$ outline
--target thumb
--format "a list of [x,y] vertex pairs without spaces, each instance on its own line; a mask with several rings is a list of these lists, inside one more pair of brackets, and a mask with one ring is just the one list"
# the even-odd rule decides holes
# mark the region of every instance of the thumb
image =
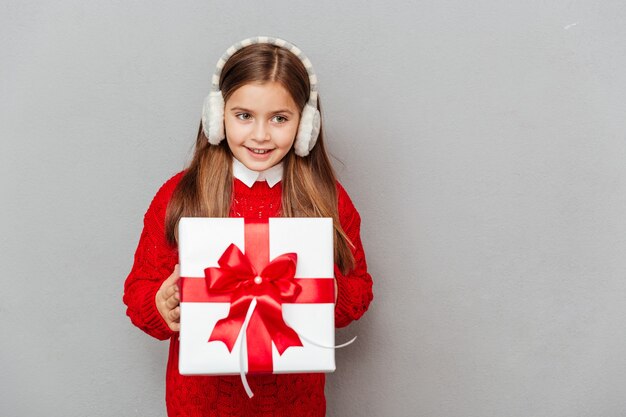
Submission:
[[172,285],[176,283],[180,278],[179,268],[179,264],[176,264],[174,269],[171,275],[166,279],[167,285]]

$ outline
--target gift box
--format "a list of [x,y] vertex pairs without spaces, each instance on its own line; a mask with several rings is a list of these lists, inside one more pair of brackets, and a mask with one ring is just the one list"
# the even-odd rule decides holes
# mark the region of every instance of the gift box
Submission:
[[321,372],[335,371],[334,346],[334,298],[333,222],[331,218],[272,218],[264,221],[239,218],[181,218],[178,229],[181,302],[179,361],[179,372],[183,375],[220,375],[245,374]]

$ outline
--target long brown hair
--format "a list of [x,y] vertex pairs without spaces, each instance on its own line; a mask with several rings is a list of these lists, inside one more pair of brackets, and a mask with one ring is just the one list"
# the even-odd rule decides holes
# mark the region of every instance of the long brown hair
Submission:
[[[342,272],[346,273],[354,267],[354,259],[350,248],[352,244],[340,225],[337,204],[336,178],[324,146],[323,133],[321,129],[316,144],[307,157],[296,156],[293,147],[283,159],[284,167],[281,208],[283,217],[332,217],[334,225],[334,249],[335,261]],[[169,243],[173,245],[177,242],[176,228],[181,217],[228,217],[231,205],[233,177],[232,170],[232,154],[225,139],[218,146],[210,145],[200,125],[196,141],[194,156],[171,198],[166,213],[166,236]],[[284,48],[267,44],[252,44],[236,52],[225,64],[221,74],[220,87],[225,103],[238,88],[250,83],[279,82],[290,94],[295,103],[302,109],[308,100],[310,89],[308,74],[300,59]]]

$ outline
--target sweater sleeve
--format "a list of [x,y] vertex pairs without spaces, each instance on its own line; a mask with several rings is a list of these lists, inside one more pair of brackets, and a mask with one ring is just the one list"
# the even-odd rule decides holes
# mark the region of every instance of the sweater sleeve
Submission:
[[339,215],[342,228],[354,246],[351,250],[355,260],[355,267],[344,276],[335,264],[335,273],[338,289],[338,295],[335,310],[335,321],[336,327],[344,327],[354,320],[358,319],[364,314],[373,298],[372,287],[372,279],[367,270],[367,265],[360,235],[360,216],[342,185],[337,182]]
[[153,199],[144,217],[144,225],[135,254],[132,268],[125,282],[123,300],[127,307],[127,314],[135,325],[151,336],[161,340],[169,339],[174,333],[169,327],[161,316],[156,307],[155,296],[162,283],[173,271],[178,259],[177,249],[168,244],[165,235],[165,212],[169,201],[181,174],[177,174],[165,183],[159,190]]

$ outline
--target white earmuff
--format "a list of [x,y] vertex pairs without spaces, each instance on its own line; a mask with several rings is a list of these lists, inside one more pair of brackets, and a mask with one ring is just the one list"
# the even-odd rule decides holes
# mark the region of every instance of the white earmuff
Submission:
[[224,123],[224,100],[221,91],[212,91],[207,97],[204,102],[202,116],[202,124],[205,136],[207,137],[210,144],[217,145],[225,138]]
[[318,109],[313,107],[307,103],[302,112],[297,135],[294,144],[294,148],[296,155],[304,157],[308,155],[316,143],[320,128],[320,114]]
[[219,87],[221,72],[225,64],[235,52],[247,46],[257,43],[271,44],[285,49],[291,52],[299,58],[305,67],[309,76],[310,88],[309,100],[302,111],[297,134],[294,144],[294,150],[297,156],[306,157],[316,144],[320,131],[321,119],[317,104],[317,79],[310,61],[296,46],[282,39],[267,37],[256,37],[244,40],[230,47],[219,60],[212,81],[212,87],[211,91],[204,101],[202,115],[202,129],[210,144],[217,145],[225,138],[224,121],[224,99]]

